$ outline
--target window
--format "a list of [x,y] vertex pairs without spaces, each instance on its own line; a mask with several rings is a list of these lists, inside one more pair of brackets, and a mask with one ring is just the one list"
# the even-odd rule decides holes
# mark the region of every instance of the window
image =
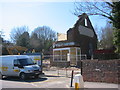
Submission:
[[14,66],[16,66],[21,65],[21,66],[34,65],[35,64],[33,60],[30,58],[22,58],[24,59],[20,59],[14,60]]
[[30,58],[24,58],[22,59],[18,59],[18,60],[20,64],[20,65],[25,66],[30,65],[34,65],[35,64],[33,60]]
[[14,66],[18,66],[19,62],[18,60],[14,60]]
[[87,19],[85,19],[85,26],[87,26]]

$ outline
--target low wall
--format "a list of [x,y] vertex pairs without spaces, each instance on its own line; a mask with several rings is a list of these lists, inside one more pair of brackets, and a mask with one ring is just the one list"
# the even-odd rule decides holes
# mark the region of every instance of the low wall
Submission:
[[95,82],[100,82],[115,83],[120,83],[120,60],[99,60],[101,61],[95,60],[83,60],[82,67],[83,65],[82,73],[84,81]]

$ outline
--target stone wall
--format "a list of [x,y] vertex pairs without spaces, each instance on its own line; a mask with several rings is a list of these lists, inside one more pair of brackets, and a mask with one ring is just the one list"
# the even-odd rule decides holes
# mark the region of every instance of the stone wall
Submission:
[[100,82],[115,83],[120,83],[120,79],[119,81],[120,77],[120,60],[99,60],[101,61],[97,60],[84,60],[82,64],[83,68],[82,71],[83,71],[82,73],[84,81],[95,82]]

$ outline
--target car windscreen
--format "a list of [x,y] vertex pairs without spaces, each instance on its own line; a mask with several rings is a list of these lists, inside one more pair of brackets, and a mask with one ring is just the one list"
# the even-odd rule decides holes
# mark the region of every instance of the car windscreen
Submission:
[[18,60],[20,64],[20,65],[25,66],[30,65],[34,65],[35,64],[33,60],[30,58],[25,58],[23,59],[18,59]]

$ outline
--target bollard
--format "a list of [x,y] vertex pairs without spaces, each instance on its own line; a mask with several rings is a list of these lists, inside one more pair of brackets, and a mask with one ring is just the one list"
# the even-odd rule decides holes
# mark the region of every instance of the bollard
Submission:
[[81,74],[82,76],[83,68],[83,62],[81,60]]
[[71,79],[71,83],[70,87],[72,87],[73,80],[73,76],[74,70],[72,70]]
[[75,90],[79,90],[79,88],[84,88],[84,84],[82,75],[80,74],[76,74],[74,78],[75,86]]

